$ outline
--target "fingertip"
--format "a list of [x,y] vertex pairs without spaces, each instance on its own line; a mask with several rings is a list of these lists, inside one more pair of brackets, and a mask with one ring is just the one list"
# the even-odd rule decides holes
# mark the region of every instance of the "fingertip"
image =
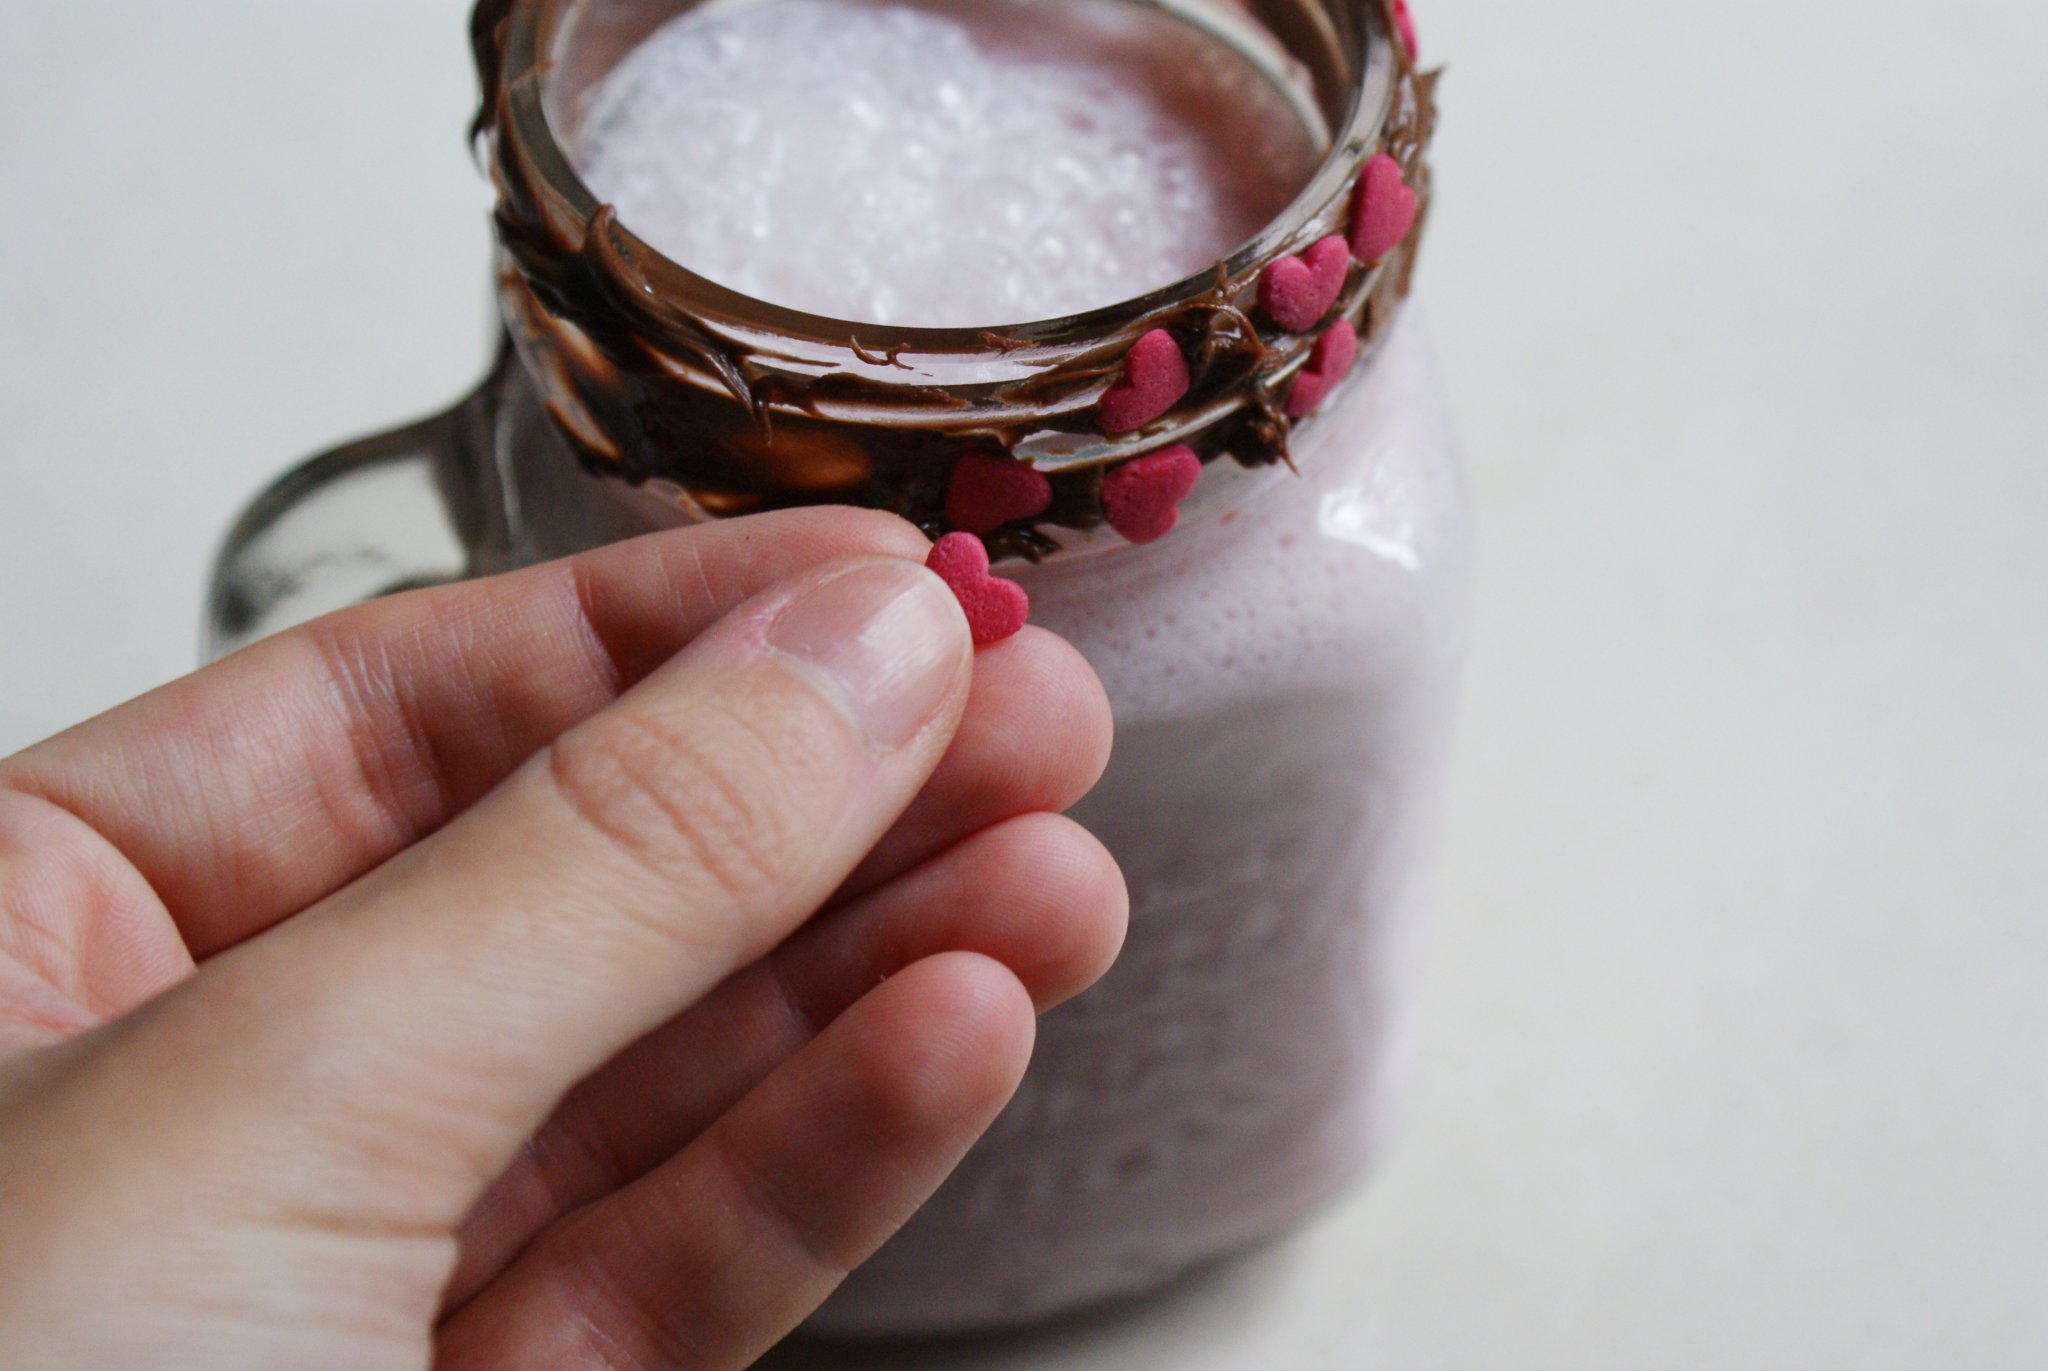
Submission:
[[976,652],[971,694],[950,748],[931,780],[900,823],[871,853],[841,891],[842,900],[858,897],[975,833],[1020,814],[1067,811],[1089,793],[1108,767],[1113,728],[1110,706],[1101,683],[1078,650],[1051,633],[1029,628],[1011,639]]
[[1105,975],[1121,950],[1127,931],[1129,904],[1124,878],[1113,856],[1096,837],[1071,819],[1048,812],[1018,816],[981,833],[939,859],[932,869],[949,877],[944,896],[959,922],[952,936],[973,940],[975,949],[1002,962],[1019,977],[1042,1014],[1081,993]]
[[1125,878],[1113,855],[1091,832],[1062,815],[1040,814],[1012,821],[1013,840],[1023,844],[1019,858],[1029,872],[1033,897],[1044,911],[1030,948],[1034,959],[1016,967],[1042,1013],[1086,991],[1107,973],[1120,954],[1128,933],[1129,899]]
[[940,728],[927,760],[935,766],[965,709],[972,678],[973,645],[958,604],[941,580],[920,565],[884,556],[837,559],[757,604],[768,645],[838,702],[869,743],[884,754],[896,751]]
[[904,970],[869,997],[873,1016],[863,1024],[865,1077],[861,1090],[890,1133],[925,1135],[960,1130],[977,1137],[1014,1094],[1028,1064],[1036,1037],[1036,1010],[1030,994],[1015,973],[994,958],[975,952],[947,952],[925,959]]
[[[1009,641],[982,650],[977,659],[977,685],[993,708],[986,722],[984,745],[990,755],[980,766],[992,774],[1009,773],[1036,781],[1029,795],[1035,808],[1057,811],[1069,808],[1093,788],[1106,770],[1112,749],[1114,727],[1111,706],[1100,679],[1082,654],[1064,639],[1042,628],[1030,627]],[[1006,753],[1015,761],[1011,767],[999,764]]]
[[1063,741],[1070,770],[1068,781],[1075,791],[1071,804],[1092,790],[1106,771],[1113,751],[1114,716],[1107,692],[1094,668],[1077,648],[1051,631],[1035,628],[1027,630],[1025,650],[1033,655],[1033,675],[1049,715],[1063,720]]

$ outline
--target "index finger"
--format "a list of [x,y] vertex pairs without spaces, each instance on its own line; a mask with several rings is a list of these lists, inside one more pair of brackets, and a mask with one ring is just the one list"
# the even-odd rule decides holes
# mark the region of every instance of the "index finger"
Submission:
[[930,545],[913,526],[891,516],[848,508],[782,512],[663,533],[491,580],[406,594],[350,609],[265,641],[0,763],[0,787],[40,797],[80,817],[118,848],[162,897],[194,955],[202,959],[255,935],[344,886],[450,821],[553,740],[630,689],[724,615],[768,587],[830,561],[868,555],[923,561]]

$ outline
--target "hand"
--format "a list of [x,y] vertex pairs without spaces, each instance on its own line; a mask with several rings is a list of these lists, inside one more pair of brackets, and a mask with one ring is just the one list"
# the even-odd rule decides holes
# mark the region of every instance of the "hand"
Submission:
[[286,634],[0,764],[0,1365],[18,1371],[148,1368],[508,1371],[743,1366],[799,1321],[927,1197],[1015,1090],[1042,1010],[1099,977],[1123,935],[1123,886],[1106,852],[1057,813],[1092,785],[1108,755],[1108,705],[1077,653],[1036,630],[978,655],[915,530],[885,515],[813,510],[705,526],[493,580],[383,600]]

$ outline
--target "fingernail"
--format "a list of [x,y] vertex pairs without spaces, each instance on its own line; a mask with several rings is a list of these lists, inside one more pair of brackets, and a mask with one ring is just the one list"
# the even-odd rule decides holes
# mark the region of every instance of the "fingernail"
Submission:
[[812,589],[786,608],[768,632],[768,644],[819,678],[877,749],[889,752],[917,737],[944,703],[969,647],[961,611],[941,580],[914,564],[891,561],[862,566]]

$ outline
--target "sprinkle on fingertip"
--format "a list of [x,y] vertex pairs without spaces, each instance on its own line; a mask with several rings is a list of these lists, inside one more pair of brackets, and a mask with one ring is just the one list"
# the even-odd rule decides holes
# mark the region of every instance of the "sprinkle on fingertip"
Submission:
[[1020,632],[1029,618],[1029,597],[1019,584],[991,575],[988,550],[980,538],[971,534],[955,532],[942,537],[933,548],[926,566],[947,583],[964,610],[977,648],[1002,641]]

